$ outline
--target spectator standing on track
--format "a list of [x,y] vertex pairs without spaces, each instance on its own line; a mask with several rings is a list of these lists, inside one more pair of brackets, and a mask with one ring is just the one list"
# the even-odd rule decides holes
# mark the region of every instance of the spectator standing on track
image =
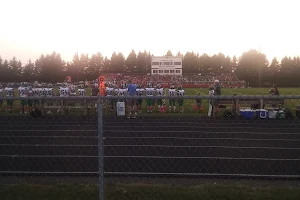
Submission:
[[[194,106],[194,110],[197,110],[199,113],[203,110],[202,105],[202,99],[200,98],[196,98],[196,102]],[[198,96],[200,96],[200,93],[198,93]]]
[[[208,113],[208,117],[211,117],[212,116],[213,108],[213,103],[212,99],[209,99],[208,103],[209,105]],[[209,88],[209,96],[213,96],[214,94],[214,87],[212,84]]]
[[[220,96],[221,94],[221,87],[219,81],[220,80],[215,80],[214,83],[214,96]],[[213,117],[215,118],[217,114],[218,110],[218,101],[219,100],[215,99],[213,101]]]
[[279,91],[275,84],[274,84],[270,91],[270,95],[280,95],[279,92]]
[[[135,109],[136,100],[134,99],[127,99],[128,107],[128,109],[129,113],[127,118],[136,118],[137,113]],[[137,86],[136,84],[133,84],[131,80],[129,80],[128,85],[128,94],[131,98],[132,97],[136,96],[136,92]]]
[[[270,95],[275,96],[275,95],[279,96],[279,94],[280,96],[279,91],[275,84],[273,84],[273,86],[270,91]],[[276,104],[272,104],[272,106],[274,109],[277,105]]]

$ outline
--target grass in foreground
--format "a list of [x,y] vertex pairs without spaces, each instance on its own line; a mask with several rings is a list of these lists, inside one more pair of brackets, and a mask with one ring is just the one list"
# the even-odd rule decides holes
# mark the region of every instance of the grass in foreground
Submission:
[[[140,199],[163,200],[197,200],[202,199],[213,200],[217,199],[236,200],[300,200],[300,188],[260,188],[217,185],[205,185],[194,187],[187,187],[150,185],[116,184],[106,185],[105,192],[105,200],[136,200]],[[23,200],[27,199],[34,200],[82,200],[86,199],[93,200],[99,199],[98,194],[98,187],[95,185],[58,185],[0,185],[0,200]]]

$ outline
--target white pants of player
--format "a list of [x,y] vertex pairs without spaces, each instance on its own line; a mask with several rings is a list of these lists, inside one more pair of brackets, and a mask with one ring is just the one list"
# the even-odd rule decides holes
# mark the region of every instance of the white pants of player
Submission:
[[209,103],[208,116],[211,117],[212,116],[213,106],[209,101]]

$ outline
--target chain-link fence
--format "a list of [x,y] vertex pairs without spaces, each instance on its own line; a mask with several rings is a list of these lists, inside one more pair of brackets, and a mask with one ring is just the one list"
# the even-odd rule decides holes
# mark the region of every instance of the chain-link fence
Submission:
[[[2,104],[3,111],[0,115],[0,184],[32,183],[37,184],[62,183],[66,184],[73,183],[84,185],[85,190],[74,185],[64,191],[74,199],[205,199],[218,199],[237,192],[226,186],[236,187],[245,184],[259,186],[259,184],[271,186],[281,184],[290,186],[299,184],[300,176],[300,119],[300,96],[195,96],[173,97],[166,96],[142,97],[75,97],[63,98],[59,97],[43,98],[1,98],[4,102],[14,100],[12,107],[5,109],[7,104]],[[217,183],[226,185],[225,189],[219,187],[215,190],[209,186]],[[35,105],[28,109],[28,104]],[[30,100],[36,104],[29,104]]]

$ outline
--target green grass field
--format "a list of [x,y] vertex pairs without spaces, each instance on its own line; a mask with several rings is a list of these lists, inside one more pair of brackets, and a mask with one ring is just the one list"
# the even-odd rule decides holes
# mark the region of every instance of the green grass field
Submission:
[[[233,94],[240,95],[269,95],[269,88],[239,88],[235,89],[223,88],[222,91],[222,95],[235,95]],[[195,100],[190,99],[192,100],[184,100],[184,115],[206,115],[208,108],[208,102],[209,101],[205,100],[202,101],[204,110],[199,114],[197,111],[193,110],[193,105],[195,104]],[[184,90],[186,91],[185,95],[206,95],[208,94],[208,90],[207,88],[203,88],[195,89],[189,88]],[[300,93],[299,89],[297,88],[282,88],[278,90],[280,90],[280,94],[283,95],[299,95]],[[286,100],[286,103],[284,107],[293,109],[295,106],[300,105],[300,100]],[[14,106],[14,113],[18,113],[20,110],[20,103],[19,101],[15,101]],[[146,106],[144,101],[143,106],[143,114],[144,114],[146,110]],[[87,91],[87,95],[91,95],[91,91],[89,88]],[[167,113],[167,115],[177,115],[177,113]],[[4,101],[2,108],[4,109],[6,105]],[[166,104],[168,107],[168,102],[166,99]],[[157,112],[156,110],[156,114],[160,114]],[[241,105],[244,106],[248,106],[246,105]]]
[[[105,200],[138,200],[142,199],[155,200],[183,200],[187,199],[192,200],[259,200],[300,200],[300,189],[293,187],[261,187],[238,186],[214,185],[210,185],[192,186],[188,187],[163,185],[119,184],[105,185]],[[67,185],[60,184],[56,185],[0,185],[0,199],[3,200],[88,200],[95,200],[99,199],[98,194],[98,187],[95,185]]]

